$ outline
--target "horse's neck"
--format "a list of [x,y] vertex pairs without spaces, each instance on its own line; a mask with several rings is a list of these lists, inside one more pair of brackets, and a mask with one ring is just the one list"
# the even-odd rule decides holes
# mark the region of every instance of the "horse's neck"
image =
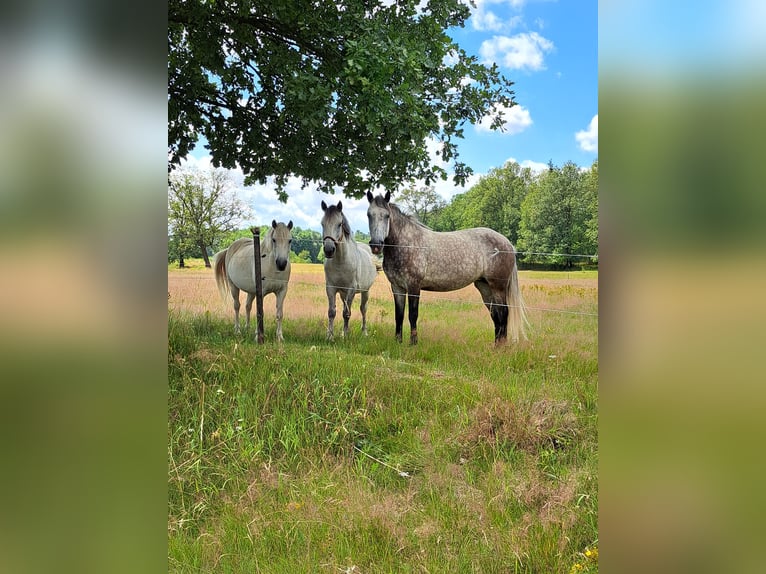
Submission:
[[272,246],[271,240],[270,233],[267,233],[263,239],[260,244],[260,251],[261,255],[268,255],[271,251],[271,244]]
[[415,238],[419,237],[422,232],[422,228],[400,211],[391,210],[392,221],[389,227],[389,235],[387,239],[388,243],[396,245],[412,244],[416,243]]
[[337,245],[336,249],[339,257],[342,259],[346,259],[350,257],[353,257],[357,250],[357,247],[352,238],[344,235],[342,241],[336,244]]

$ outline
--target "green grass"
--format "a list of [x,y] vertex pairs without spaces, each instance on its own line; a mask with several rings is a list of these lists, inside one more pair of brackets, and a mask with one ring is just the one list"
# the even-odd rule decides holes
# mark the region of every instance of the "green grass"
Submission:
[[[370,337],[361,337],[355,307],[350,338],[328,343],[314,318],[290,318],[287,296],[284,345],[274,343],[274,323],[266,320],[266,345],[254,345],[251,334],[234,336],[231,320],[208,314],[194,316],[172,311],[169,316],[169,408],[168,431],[169,481],[169,566],[175,572],[569,572],[597,542],[597,319],[592,316],[540,313],[533,315],[534,330],[528,343],[496,349],[491,346],[491,321],[467,320],[464,305],[429,301],[427,312],[434,329],[421,328],[419,346],[394,343],[391,305],[370,326]],[[575,291],[559,294],[566,299],[589,296]],[[449,334],[443,325],[454,325],[460,334]],[[590,310],[596,301],[582,302]]]

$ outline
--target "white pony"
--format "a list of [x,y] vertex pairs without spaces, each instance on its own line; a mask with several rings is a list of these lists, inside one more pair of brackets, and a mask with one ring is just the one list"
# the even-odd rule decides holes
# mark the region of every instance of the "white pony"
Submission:
[[358,243],[352,239],[350,225],[342,210],[342,202],[328,207],[323,200],[321,204],[324,215],[321,222],[323,235],[324,265],[328,303],[328,319],[327,340],[334,340],[334,321],[336,314],[336,294],[340,293],[343,304],[344,336],[348,336],[352,302],[357,292],[361,294],[362,333],[366,335],[366,311],[370,288],[378,274],[369,245]]
[[[235,316],[235,332],[240,333],[239,313],[240,307],[239,295],[241,289],[247,293],[246,308],[246,329],[249,329],[251,311],[256,289],[255,283],[253,238],[240,238],[232,243],[228,248],[217,253],[214,260],[215,279],[220,293],[224,299],[229,292],[232,298]],[[276,297],[276,335],[279,342],[283,341],[282,327],[283,305],[287,291],[291,268],[289,257],[290,252],[292,220],[287,225],[273,221],[272,226],[260,244],[263,296],[273,292]]]

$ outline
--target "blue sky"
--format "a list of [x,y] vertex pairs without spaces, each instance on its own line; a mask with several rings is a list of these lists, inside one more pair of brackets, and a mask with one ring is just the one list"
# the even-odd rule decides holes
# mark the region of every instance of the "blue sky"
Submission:
[[[497,63],[504,75],[514,82],[515,99],[518,104],[505,113],[506,129],[504,133],[487,131],[482,125],[466,126],[464,139],[458,142],[461,159],[473,168],[475,175],[464,188],[456,187],[451,180],[437,182],[434,187],[446,200],[470,188],[482,175],[512,159],[524,166],[543,169],[551,159],[557,166],[569,161],[588,168],[597,157],[598,89],[598,3],[594,0],[476,0],[476,5],[464,28],[451,30],[451,35],[463,49],[487,63]],[[232,180],[240,198],[252,208],[254,217],[243,225],[292,220],[296,226],[320,230],[321,200],[334,203],[341,199],[353,229],[367,232],[366,209],[368,201],[348,199],[338,192],[333,196],[322,195],[310,187],[301,191],[299,181],[288,184],[289,201],[284,205],[277,200],[272,185],[244,187],[242,174],[232,171]],[[210,166],[207,151],[199,144],[186,164],[203,168]]]

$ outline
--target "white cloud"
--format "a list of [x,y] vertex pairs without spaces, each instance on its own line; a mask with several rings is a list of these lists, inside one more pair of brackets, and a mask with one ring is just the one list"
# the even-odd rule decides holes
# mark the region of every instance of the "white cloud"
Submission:
[[496,63],[506,68],[532,71],[545,70],[544,54],[553,51],[555,47],[553,43],[536,32],[522,33],[511,37],[505,36],[495,36],[491,39],[483,42],[479,51],[484,63]]
[[[366,201],[347,199],[339,188],[334,196],[321,193],[312,185],[302,189],[300,178],[289,178],[285,189],[289,197],[286,203],[280,202],[277,197],[273,180],[269,180],[266,184],[244,185],[244,175],[240,169],[232,169],[228,171],[236,196],[252,210],[252,218],[242,223],[242,227],[268,224],[273,220],[285,223],[292,220],[295,225],[304,229],[321,230],[321,200],[332,203],[342,200],[344,209],[353,229],[367,232]],[[190,154],[186,159],[182,161],[181,166],[206,171],[212,167],[211,157],[207,156],[198,158]]]
[[521,168],[529,168],[533,173],[538,174],[547,171],[549,167],[548,163],[538,162],[531,160],[527,160],[519,161],[512,157],[505,161],[518,163]]
[[471,17],[471,22],[474,29],[478,31],[487,31],[498,32],[509,31],[522,25],[523,23],[523,17],[520,15],[516,15],[508,19],[501,19],[493,11],[486,11],[482,9],[478,9]]
[[490,126],[494,118],[498,113],[502,112],[504,121],[500,132],[510,135],[514,135],[520,133],[533,124],[530,113],[525,107],[518,105],[508,107],[496,104],[492,113],[484,117],[475,127],[478,132],[491,132]]
[[471,17],[471,22],[474,29],[478,31],[493,31],[498,32],[503,30],[504,23],[496,16],[494,12],[484,10],[480,8]]
[[501,5],[500,11],[506,11],[508,6],[517,11],[521,10],[525,2],[524,0],[519,1],[513,0],[476,0],[475,6],[470,6],[472,13],[470,20],[473,29],[478,31],[507,32],[524,24],[524,19],[521,14],[517,14],[506,19],[500,16],[498,16],[496,12],[489,9],[488,5]]
[[598,115],[595,115],[592,119],[587,129],[579,131],[575,134],[575,138],[579,145],[580,149],[587,152],[598,152]]

